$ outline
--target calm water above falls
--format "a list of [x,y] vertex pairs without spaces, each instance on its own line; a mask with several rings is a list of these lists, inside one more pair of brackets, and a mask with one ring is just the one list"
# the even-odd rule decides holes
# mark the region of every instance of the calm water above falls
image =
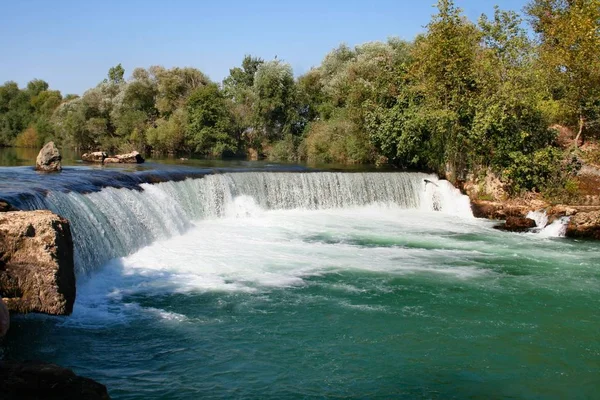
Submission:
[[[474,219],[465,212],[463,200],[441,181],[438,187],[424,184],[422,174],[256,174],[225,174],[173,183],[141,184],[144,190],[108,189],[88,194],[54,192],[41,199],[51,207],[69,209],[78,220],[76,236],[86,239],[78,251],[79,285],[75,314],[66,318],[30,316],[16,318],[1,351],[6,358],[39,358],[68,366],[107,385],[114,399],[276,398],[351,397],[362,398],[595,398],[600,390],[600,244],[497,231],[489,221]],[[114,225],[125,216],[140,233],[135,240]],[[108,261],[92,256],[94,250],[111,248],[119,258]],[[100,229],[103,234],[84,236],[84,228]],[[111,201],[121,205],[122,213],[115,216]]]

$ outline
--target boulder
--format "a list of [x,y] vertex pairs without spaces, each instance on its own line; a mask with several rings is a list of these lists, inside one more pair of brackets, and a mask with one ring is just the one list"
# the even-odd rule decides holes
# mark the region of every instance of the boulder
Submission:
[[0,199],[0,212],[17,211],[19,210],[17,209],[4,200]]
[[36,361],[15,362],[11,361],[0,361],[0,397],[5,400],[30,399],[58,399],[73,400],[77,399],[104,400],[110,399],[105,386],[91,379],[78,376],[71,370],[53,364]]
[[107,156],[107,153],[99,151],[98,152],[84,153],[81,157],[82,161],[88,162],[103,163]]
[[37,312],[58,315],[67,315],[71,313],[76,294],[72,238],[68,221],[46,210],[0,213],[0,293],[9,309],[16,312]]
[[47,142],[40,151],[36,159],[36,170],[41,171],[48,172],[61,171],[61,160],[62,158],[58,150],[53,142]]
[[0,297],[0,339],[5,336],[9,328],[10,324],[10,315],[8,309]]
[[569,223],[567,227],[566,236],[574,238],[588,238],[600,240],[600,211],[596,210],[597,211],[580,211],[576,214],[571,216]]
[[105,164],[110,163],[121,163],[121,162],[118,158],[114,157],[108,157],[104,159],[104,162]]
[[122,163],[144,163],[145,159],[141,156],[139,152],[135,151],[133,151],[133,152],[125,154],[116,155],[115,158],[116,158]]
[[529,218],[523,217],[509,216],[504,224],[497,226],[496,229],[498,229],[513,232],[524,232],[536,227],[536,222]]

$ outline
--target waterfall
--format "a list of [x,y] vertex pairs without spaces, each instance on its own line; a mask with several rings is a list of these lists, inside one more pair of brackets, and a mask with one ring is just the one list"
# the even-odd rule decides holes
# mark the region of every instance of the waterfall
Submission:
[[85,273],[113,258],[127,255],[155,241],[184,233],[197,220],[228,217],[242,217],[258,210],[299,209],[311,210],[376,205],[426,211],[435,211],[465,217],[472,217],[469,200],[450,184],[431,175],[420,173],[344,173],[322,172],[301,173],[291,172],[242,172],[208,175],[203,177],[152,184],[144,183],[137,188],[107,188],[90,193],[51,191],[46,194],[24,199],[22,204],[14,204],[23,209],[36,209],[47,208],[71,221],[75,245],[75,263],[79,273]]
[[549,220],[546,211],[542,210],[537,211],[530,211],[526,217],[531,219],[535,221],[538,232],[540,236],[545,237],[564,237],[571,217],[562,217],[555,220],[552,223],[548,224]]

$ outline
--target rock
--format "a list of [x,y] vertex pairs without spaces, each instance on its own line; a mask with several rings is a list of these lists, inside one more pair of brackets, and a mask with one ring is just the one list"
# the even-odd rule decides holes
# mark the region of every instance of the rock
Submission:
[[513,232],[524,232],[536,227],[536,222],[533,220],[528,218],[522,217],[509,216],[504,224],[494,227],[497,229]]
[[530,209],[528,206],[517,204],[512,204],[508,202],[502,202],[478,200],[472,200],[471,205],[473,214],[476,218],[499,219],[505,219],[508,217],[524,217]]
[[0,213],[0,292],[9,310],[17,312],[38,312],[59,315],[71,314],[76,294],[72,238],[68,221],[46,210]]
[[121,162],[118,158],[114,157],[108,157],[104,159],[104,163],[121,163]]
[[71,370],[53,364],[36,361],[17,362],[9,361],[0,361],[0,397],[5,400],[30,399],[57,399],[73,400],[77,399],[96,400],[103,400],[110,399],[105,386],[91,379],[78,376]]
[[9,328],[10,324],[10,315],[8,309],[0,297],[0,339],[5,336]]
[[122,163],[144,163],[144,158],[137,151],[133,151],[133,152],[125,154],[118,155],[114,156]]
[[58,150],[53,142],[47,142],[40,151],[36,159],[36,170],[41,171],[48,172],[61,171],[61,160],[62,158]]
[[566,236],[574,238],[588,238],[600,240],[600,211],[580,211],[578,213],[572,216],[567,227]]
[[107,157],[107,153],[99,151],[97,152],[85,153],[81,156],[82,160],[88,162],[103,163],[104,161]]
[[18,209],[17,209],[4,200],[0,199],[0,212],[18,211]]
[[506,186],[499,177],[490,170],[487,170],[483,177],[474,174],[467,177],[467,179],[463,184],[461,190],[472,199],[484,199],[489,201],[502,202],[509,198]]

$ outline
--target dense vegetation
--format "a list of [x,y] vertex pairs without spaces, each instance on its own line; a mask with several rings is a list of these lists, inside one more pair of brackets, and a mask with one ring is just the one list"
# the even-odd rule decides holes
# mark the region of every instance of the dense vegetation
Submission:
[[48,138],[77,149],[129,150],[134,149],[167,153],[186,152],[215,157],[235,155],[293,161],[302,160],[319,163],[389,163],[400,167],[433,170],[452,179],[464,179],[468,173],[483,174],[492,171],[509,183],[513,191],[540,190],[547,186],[568,183],[568,176],[576,167],[576,150],[566,152],[556,146],[556,124],[572,128],[580,139],[589,139],[600,131],[600,0],[532,0],[524,10],[533,32],[529,36],[519,13],[497,9],[492,17],[483,16],[475,23],[466,19],[451,0],[438,0],[438,10],[423,33],[410,42],[393,39],[350,47],[342,45],[328,54],[319,66],[296,79],[290,66],[279,60],[267,61],[247,55],[220,85],[212,82],[196,68],[136,68],[128,80],[121,65],[111,68],[106,79],[79,97],[50,90],[46,82],[34,79],[22,90],[13,81],[0,86],[0,146],[40,146]]

